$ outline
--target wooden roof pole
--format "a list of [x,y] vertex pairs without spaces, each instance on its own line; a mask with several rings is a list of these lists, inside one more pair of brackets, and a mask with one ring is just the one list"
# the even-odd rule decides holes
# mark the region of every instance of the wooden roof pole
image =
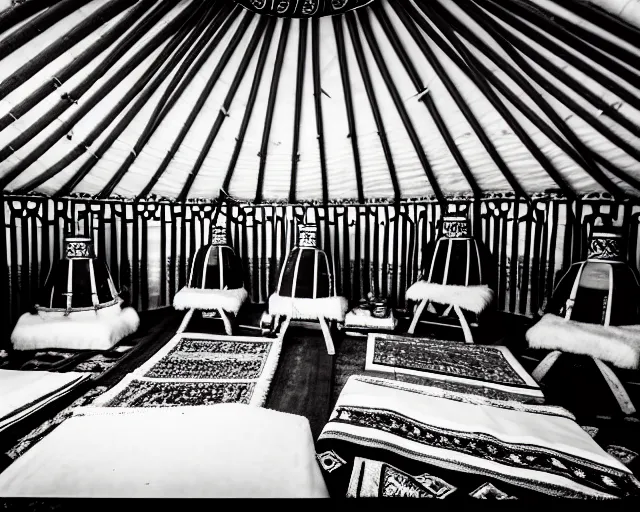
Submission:
[[115,17],[133,5],[137,0],[111,0],[55,41],[44,49],[14,72],[0,82],[0,99],[2,99],[33,76],[45,66],[60,56],[66,51],[100,27],[109,20]]
[[267,107],[259,156],[260,159],[256,189],[256,193],[254,203],[260,203],[263,199],[263,189],[269,140],[274,114],[275,106],[283,63],[288,40],[291,23],[291,19],[285,18],[282,23],[282,25],[278,47],[271,84]]
[[294,118],[292,154],[291,181],[290,179],[289,203],[296,203],[297,174],[299,159],[299,149],[301,122],[302,106],[302,95],[304,84],[308,27],[308,20],[303,18],[299,22],[299,41],[297,62],[296,85],[295,108]]
[[[124,15],[120,21],[105,33],[94,43],[74,58],[71,63],[57,71],[55,77],[39,87],[25,99],[15,106],[6,114],[0,118],[0,131],[17,120],[34,107],[54,90],[58,88],[101,53],[105,52],[123,33],[144,15],[154,4],[156,0],[140,0],[140,2]],[[116,60],[110,59],[112,65]]]
[[[190,190],[224,122],[227,118],[234,98],[256,50],[266,26],[267,17],[260,17],[258,24],[253,33],[227,94],[214,123],[196,161],[185,182],[177,200],[182,203],[187,200]],[[221,74],[223,68],[222,63],[226,66],[248,28],[251,21],[255,15],[248,10],[237,32],[222,57],[214,73],[217,75]]]
[[372,9],[405,69],[420,96],[419,101],[423,103],[429,112],[453,157],[470,186],[475,197],[481,197],[482,191],[478,184],[461,152],[457,146],[432,97],[430,92],[424,85],[420,77],[414,64],[406,51],[385,10],[378,4],[373,4]]
[[[640,72],[625,66],[599,49],[598,46],[594,46],[585,42],[562,26],[555,21],[544,15],[542,9],[524,0],[512,0],[509,4],[509,10],[521,16],[525,16],[528,21],[541,27],[547,32],[563,42],[576,51],[586,56],[590,59],[604,67],[632,85],[636,85],[640,77]],[[637,60],[636,56],[633,60],[633,63]],[[495,0],[487,0],[493,3]]]
[[320,70],[320,44],[319,40],[320,36],[319,19],[314,17],[311,21],[312,68],[314,99],[317,138],[319,146],[320,166],[322,185],[322,196],[323,204],[327,204],[329,200],[328,185],[328,180],[326,162],[326,151],[324,137],[324,122],[322,108],[322,94]]
[[[595,94],[580,81],[572,76],[559,66],[549,61],[531,47],[528,43],[521,39],[518,35],[507,30],[484,13],[481,8],[475,5],[469,2],[468,9],[477,9],[484,14],[483,19],[489,19],[496,31],[500,33],[502,37],[510,42],[510,45],[517,49],[565,85],[588,101],[606,115],[617,122],[623,127],[635,135],[640,137],[640,126],[628,118],[613,106],[608,104],[601,98]],[[533,70],[536,76],[540,76],[542,81],[551,84],[548,80],[544,79],[540,74]],[[557,89],[552,83],[549,87]]]
[[223,182],[222,189],[228,190],[246,134],[256,101],[267,58],[278,18],[269,18],[268,21],[253,80],[252,85],[240,129],[229,165]]
[[[491,88],[476,65],[473,56],[461,42],[448,23],[444,21],[432,6],[422,2],[419,7],[447,37],[449,41],[461,55],[465,62],[470,73],[469,76],[498,112],[541,166],[567,196],[572,197],[576,195],[566,180],[559,172],[547,157],[540,149],[518,122],[495,92]],[[442,39],[438,37],[435,42],[445,45]]]
[[430,25],[417,13],[412,5],[404,2],[396,1],[388,3],[395,11],[442,82],[484,147],[515,193],[530,203],[530,198],[518,182],[515,177],[502,158],[475,116],[431,49],[418,28],[419,27],[432,37],[437,35]]
[[[132,107],[101,144],[95,152],[96,158],[85,163],[75,174],[59,191],[57,195],[65,195],[70,193],[77,185],[90,171],[98,160],[109,148],[122,133],[131,122],[157,89],[172,71],[182,57],[184,53],[183,51],[177,51],[172,57],[163,70],[154,80],[140,96]],[[183,72],[182,66],[175,75],[178,75]]]
[[[230,28],[239,12],[237,8],[230,14],[229,4],[223,3],[222,8],[218,2],[214,1],[206,14],[216,13],[212,22],[203,35],[199,21],[198,26],[192,33],[193,39],[200,38],[188,56],[182,63],[163,94],[150,119],[134,145],[133,149],[104,189],[100,193],[101,198],[112,193],[162,122],[173,108],[180,97],[192,81],[200,68],[207,60],[210,54],[219,44]],[[195,115],[189,115],[186,125],[190,128],[202,106],[197,102]],[[182,80],[190,66],[198,55],[200,57]],[[205,16],[201,19],[206,23],[210,22],[209,16]],[[205,52],[200,53],[205,44],[207,45]]]
[[[635,69],[640,69],[640,56],[624,47],[600,35],[558,15],[541,6],[536,6],[536,10],[543,13],[552,22],[556,24],[576,37],[610,55],[625,63]],[[640,40],[630,43],[640,50]],[[614,31],[613,35],[618,36]]]
[[[473,59],[478,67],[496,88],[554,143],[566,153],[609,192],[620,199],[624,198],[624,192],[604,174],[593,160],[585,152],[586,147],[583,143],[540,93],[526,80],[522,74],[472,32],[467,29],[449,13],[445,17],[465,38],[494,62],[531,97],[538,106],[558,128],[571,144],[566,141],[560,136],[485,66],[475,56]],[[465,3],[464,7],[470,10],[475,20],[482,20],[484,30],[493,37],[525,73],[534,72],[528,64],[498,32],[499,27],[494,26],[491,19],[485,19],[482,12],[470,3]]]
[[358,64],[370,105],[387,164],[394,192],[394,201],[397,205],[401,199],[401,193],[392,152],[388,139],[384,122],[381,114],[372,80],[370,74],[360,39],[355,16],[352,12],[348,12],[345,16],[352,43]]
[[[58,140],[67,134],[70,128],[74,125],[88,112],[130,72],[156,49],[165,42],[168,37],[177,31],[180,27],[190,16],[189,9],[185,8],[181,13],[172,20],[142,47],[136,54],[129,58],[125,65],[121,68],[90,97],[86,99],[77,108],[74,114],[51,135],[36,148],[5,176],[0,181],[0,188],[4,187],[52,146]],[[126,40],[122,41],[111,53],[107,60],[112,62],[104,62],[96,69],[78,86],[69,93],[63,95],[58,103],[42,117],[0,150],[0,162],[5,160],[12,154],[30,141],[69,108],[104,74],[105,68],[108,68],[136,43],[146,24],[156,17],[161,18],[165,13],[165,9],[161,8],[155,11],[136,27]]]
[[363,186],[362,173],[357,131],[351,87],[350,76],[347,57],[346,55],[344,34],[341,17],[333,16],[332,19],[341,74],[341,79],[344,95],[349,132],[348,136],[350,140],[354,159],[354,169],[358,198],[359,203],[365,202]]
[[[69,165],[87,151],[93,143],[123,111],[142,89],[147,88],[134,103],[127,113],[93,154],[94,158],[90,159],[56,192],[55,197],[67,195],[93,168],[100,158],[104,154],[135,116],[176,65],[189,48],[197,33],[192,26],[185,24],[164,49],[147,70],[98,124],[94,128],[83,141],[56,163],[21,187],[15,193],[28,193],[62,171]],[[163,70],[152,81],[152,86],[146,86],[164,64]],[[180,46],[167,62],[167,58],[179,44]],[[185,41],[185,36],[190,32],[190,36]],[[115,131],[118,135],[110,137]],[[199,18],[193,17],[194,22]]]
[[249,23],[253,16],[245,15],[240,27],[236,32],[229,46],[226,48],[224,53],[199,96],[186,121],[161,164],[142,191],[138,194],[137,199],[141,199],[149,195],[154,186],[166,170],[188,133],[207,100],[212,90],[229,61],[238,43],[244,34]]
[[[90,2],[92,0],[62,0],[51,6],[35,17],[20,27],[20,29],[13,32],[0,41],[0,60],[17,50],[49,28],[76,10]],[[3,26],[3,29],[10,28]]]
[[[189,46],[189,54],[181,64],[162,96],[152,114],[149,122],[136,144],[136,148],[140,149],[139,153],[152,135],[173,108],[178,99],[192,82],[199,70],[205,63],[231,27],[239,13],[239,8],[229,9],[229,5],[223,2],[221,6],[214,0],[211,5],[217,7],[214,18],[205,32],[201,33],[201,23],[194,29],[192,41],[199,38],[193,47]],[[203,21],[209,22],[209,18],[203,18]],[[192,66],[193,61],[197,62]]]
[[618,84],[617,81],[609,77],[579,56],[569,51],[539,30],[535,29],[508,10],[500,3],[489,0],[482,0],[482,7],[518,31],[577,69],[615,94],[635,108],[640,110],[640,99],[633,94],[626,88]]
[[375,60],[406,130],[433,191],[436,197],[441,204],[446,204],[447,201],[438,183],[421,143],[395,84],[382,55],[371,27],[369,17],[368,11],[361,10],[357,12],[364,33]]
[[586,20],[600,27],[604,30],[614,34],[621,39],[632,45],[639,47],[640,41],[640,29],[617,17],[588,1],[584,0],[552,0],[556,3],[580,16]]
[[[545,79],[544,82],[548,90],[552,91],[552,94],[566,105],[600,133],[635,159],[640,161],[640,151],[631,144],[623,139],[617,134],[575,101],[568,95]],[[541,66],[545,59],[537,58],[530,54],[529,56]],[[608,108],[606,113],[610,113],[614,109]]]
[[9,30],[21,22],[53,5],[62,1],[63,0],[28,0],[20,3],[15,3],[1,11],[0,12],[0,35],[4,32]]

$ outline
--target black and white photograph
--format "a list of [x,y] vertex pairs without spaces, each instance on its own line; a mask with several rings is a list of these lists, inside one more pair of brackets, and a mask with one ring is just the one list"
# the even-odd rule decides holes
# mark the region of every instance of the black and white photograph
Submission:
[[365,498],[424,498],[481,504],[477,500],[561,501],[640,502],[640,157],[640,0],[0,0],[0,509],[49,511],[93,507],[210,507],[222,499],[290,501]]

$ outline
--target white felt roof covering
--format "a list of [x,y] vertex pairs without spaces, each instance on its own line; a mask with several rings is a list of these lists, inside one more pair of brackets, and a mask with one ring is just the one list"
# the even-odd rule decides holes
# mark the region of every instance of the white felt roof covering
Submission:
[[[346,15],[309,20],[277,18],[255,14],[231,2],[195,0],[85,0],[66,10],[70,0],[63,0],[19,18],[0,35],[0,186],[6,193],[134,198],[216,199],[222,186],[234,198],[249,201],[360,201],[455,196],[498,192],[541,193],[552,190],[578,194],[603,193],[639,195],[640,165],[640,36],[640,0],[509,0],[379,0]],[[493,75],[504,88],[489,80],[479,84],[463,68],[470,62],[481,82]],[[12,6],[5,0],[0,17],[36,1]],[[506,63],[524,80],[518,84],[505,68]],[[245,55],[250,56],[244,75],[237,74]],[[613,18],[624,24],[625,30],[612,29]],[[371,80],[374,98],[367,96],[367,75]],[[540,35],[556,47],[544,47]],[[442,35],[445,48],[432,35]],[[299,127],[298,148],[293,145]]]

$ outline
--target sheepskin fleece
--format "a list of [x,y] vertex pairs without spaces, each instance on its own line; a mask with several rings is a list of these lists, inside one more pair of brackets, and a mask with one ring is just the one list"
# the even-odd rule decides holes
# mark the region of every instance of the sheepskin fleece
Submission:
[[640,364],[640,325],[616,326],[607,327],[597,324],[591,324],[570,320],[551,314],[545,314],[542,319],[527,331],[526,338],[531,348],[556,350],[595,357],[621,368],[638,368]]
[[226,312],[237,314],[248,295],[247,291],[243,288],[219,290],[220,289],[204,289],[184,287],[174,297],[173,305],[176,310],[196,309],[203,310],[211,310],[222,309]]
[[269,300],[269,313],[273,315],[285,316],[295,320],[316,320],[321,316],[326,319],[343,322],[348,308],[348,303],[346,298],[337,296],[331,297],[311,299],[312,298],[294,298],[281,296],[277,294],[273,294]]
[[112,306],[94,311],[73,312],[66,316],[57,312],[32,314],[27,312],[20,317],[11,335],[11,340],[14,350],[20,350],[64,349],[73,350],[108,350],[124,338],[133,333],[139,328],[140,320],[136,311],[129,307],[123,309],[119,303]]
[[445,285],[433,283],[429,283],[425,281],[418,281],[411,286],[407,291],[406,296],[407,300],[418,301],[427,300],[443,304],[458,306],[463,309],[478,314],[482,312],[490,305],[493,300],[494,292],[486,285],[467,286],[453,285]]

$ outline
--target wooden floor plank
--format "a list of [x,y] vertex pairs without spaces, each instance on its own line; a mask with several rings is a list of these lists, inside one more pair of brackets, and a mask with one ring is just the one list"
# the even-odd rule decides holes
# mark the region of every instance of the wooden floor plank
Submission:
[[306,330],[294,327],[290,327],[286,333],[279,364],[270,388],[270,393],[265,406],[270,409],[304,416],[309,419],[314,439],[318,436],[329,417],[331,410],[331,400],[333,376],[333,364],[335,356],[328,355],[321,331]]

